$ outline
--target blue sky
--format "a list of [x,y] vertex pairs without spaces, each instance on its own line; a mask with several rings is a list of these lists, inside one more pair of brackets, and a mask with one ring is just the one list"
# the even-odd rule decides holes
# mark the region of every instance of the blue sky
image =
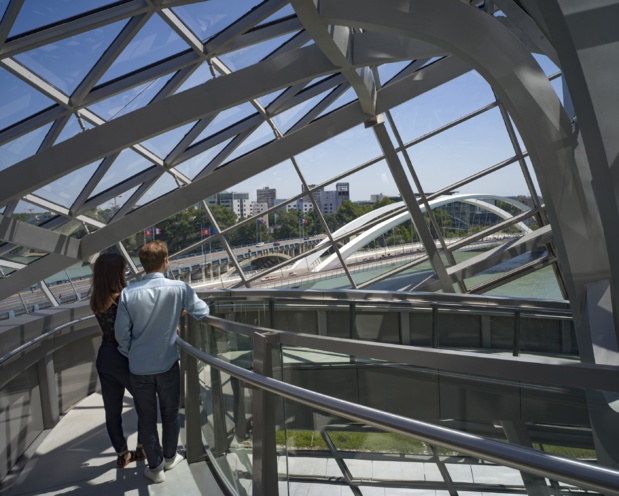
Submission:
[[[495,108],[408,149],[423,189],[427,192],[435,191],[514,155],[514,151],[503,125],[499,111]],[[391,113],[404,142],[408,142],[494,101],[494,96],[489,86],[477,73],[471,72],[393,109]],[[71,93],[127,21],[120,22],[18,55],[19,62],[45,78],[67,94]],[[381,152],[372,130],[359,126],[296,156],[297,162],[308,183],[318,183],[378,156]],[[187,45],[157,16],[153,16],[102,78],[103,83],[126,72],[187,49]],[[187,5],[174,10],[204,41],[260,2],[256,0],[237,1],[213,0],[205,3]],[[39,111],[53,103],[5,70],[0,68],[0,129]],[[104,0],[26,0],[10,35],[19,34],[57,20],[112,3]],[[301,182],[289,161],[229,189],[250,192],[250,198],[255,198],[256,189],[266,186],[277,188],[279,198],[289,198],[301,191]],[[350,182],[352,200],[368,200],[372,194],[397,195],[398,191],[385,163],[381,162],[342,181]],[[165,84],[166,77],[94,105],[90,109],[106,119],[112,119],[144,104]],[[514,165],[464,187],[460,191],[511,196],[528,193],[518,165]],[[93,163],[40,190],[37,194],[68,207],[99,163]],[[0,148],[0,170],[26,158],[42,139],[49,125]],[[95,190],[95,194],[152,165],[133,152],[126,151]],[[239,50],[223,57],[224,63],[236,70],[256,62],[284,40],[276,39],[248,49]],[[222,112],[197,141],[256,111],[250,104]],[[187,125],[141,144],[164,157],[191,126]],[[275,124],[284,132],[325,95],[321,95],[276,117]],[[264,124],[232,155],[231,159],[274,139],[269,126]],[[180,171],[192,178],[222,146],[178,166]],[[165,177],[141,203],[157,197],[176,185]],[[179,91],[186,89],[210,77],[210,71],[203,66]],[[58,140],[63,141],[82,130],[73,117]],[[404,65],[396,62],[379,68],[381,79],[387,79]],[[538,61],[548,75],[559,71],[547,58],[539,56]],[[328,111],[349,102],[355,95],[349,90]],[[560,99],[562,95],[560,77],[552,83]],[[260,99],[265,106],[278,93]],[[0,0],[0,13],[6,8],[7,0]],[[275,16],[291,14],[289,6]]]

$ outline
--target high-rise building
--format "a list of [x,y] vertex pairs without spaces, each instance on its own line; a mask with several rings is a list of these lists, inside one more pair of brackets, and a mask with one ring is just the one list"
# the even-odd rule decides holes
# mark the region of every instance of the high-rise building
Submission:
[[257,197],[256,201],[259,203],[266,203],[269,209],[275,205],[276,193],[276,189],[274,188],[265,187],[256,190],[256,197]]

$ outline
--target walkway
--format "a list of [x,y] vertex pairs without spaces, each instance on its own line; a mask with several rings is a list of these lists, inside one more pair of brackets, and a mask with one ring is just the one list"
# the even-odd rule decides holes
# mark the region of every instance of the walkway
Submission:
[[[1,496],[50,496],[54,495],[93,496],[127,495],[131,496],[200,495],[219,496],[223,495],[204,463],[196,463],[189,466],[185,460],[173,470],[166,473],[166,481],[161,484],[153,484],[143,476],[144,462],[139,462],[122,469],[115,469],[116,457],[110,443],[104,423],[104,413],[101,395],[96,392],[79,403],[69,411],[38,445],[11,488],[0,488]],[[126,405],[123,417],[123,424],[129,433],[129,449],[136,446],[136,416],[131,397],[125,396]],[[182,430],[180,439],[185,439]]]

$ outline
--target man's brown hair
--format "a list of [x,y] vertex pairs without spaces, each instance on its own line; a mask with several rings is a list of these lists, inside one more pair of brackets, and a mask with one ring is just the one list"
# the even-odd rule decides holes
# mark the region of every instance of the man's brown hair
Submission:
[[139,258],[145,272],[148,273],[158,271],[162,266],[168,254],[168,248],[166,243],[160,240],[155,240],[150,242],[149,242],[142,246],[139,251]]

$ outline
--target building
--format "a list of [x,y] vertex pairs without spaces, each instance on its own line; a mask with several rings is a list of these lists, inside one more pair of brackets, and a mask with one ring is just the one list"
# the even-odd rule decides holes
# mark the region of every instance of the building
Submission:
[[256,190],[257,203],[266,203],[269,209],[275,205],[276,195],[276,189],[274,188],[264,187]]
[[209,197],[206,200],[208,206],[217,205],[222,206],[232,211],[240,218],[248,217],[251,213],[251,203],[249,199],[249,194],[247,193],[231,192],[225,191]]
[[[89,266],[105,250],[118,250],[133,277],[141,274],[135,263],[136,234],[204,200],[230,208],[243,218],[251,211],[249,197],[235,197],[234,190],[252,190],[268,183],[298,191],[298,184],[333,185],[311,192],[321,212],[332,213],[350,192],[343,184],[364,182],[368,192],[394,187],[404,202],[361,222],[351,218],[342,237],[334,225],[324,240],[287,239],[246,246],[241,253],[226,243],[239,229],[220,229],[212,251],[188,245],[170,256],[175,278],[208,284],[204,298],[217,298],[217,320],[193,329],[196,360],[183,363],[187,393],[184,442],[193,468],[213,469],[237,493],[619,494],[619,0],[358,0],[211,2],[205,0],[46,2],[0,1],[0,300],[2,305],[0,477],[4,491],[12,479],[24,485],[15,494],[97,490],[89,485],[135,490],[134,470],[118,478],[109,444],[95,449],[92,461],[82,442],[102,431],[103,414],[97,427],[70,422],[82,446],[69,441],[40,451],[22,475],[11,476],[65,413],[98,388],[95,360],[99,331],[88,306]],[[533,207],[520,215],[537,228],[503,240],[500,215],[480,224],[479,233],[447,244],[423,217],[426,206],[479,205],[484,197],[530,196]],[[354,431],[373,437],[384,430],[416,441],[371,452],[359,444],[349,465],[339,440]],[[411,216],[420,236],[397,254],[386,244],[372,247]],[[304,452],[279,438],[302,430],[317,433],[331,449]],[[22,220],[16,214],[32,208],[53,215],[38,226]],[[172,472],[162,490],[200,494],[179,487]],[[341,267],[320,274],[312,271],[330,257]],[[118,198],[115,216],[100,218],[99,211]],[[537,276],[549,277],[541,295],[530,281]],[[41,460],[51,460],[47,473],[34,472]],[[272,291],[277,276],[285,291]]]
[[[335,214],[343,202],[350,199],[349,183],[336,183],[336,190],[326,190],[323,188],[318,188],[313,184],[309,185],[309,189],[314,189],[312,195],[319,209],[323,215],[328,215]],[[313,210],[313,205],[307,196],[296,201],[297,205],[296,209],[303,212],[308,212]],[[302,192],[308,191],[302,184]]]

